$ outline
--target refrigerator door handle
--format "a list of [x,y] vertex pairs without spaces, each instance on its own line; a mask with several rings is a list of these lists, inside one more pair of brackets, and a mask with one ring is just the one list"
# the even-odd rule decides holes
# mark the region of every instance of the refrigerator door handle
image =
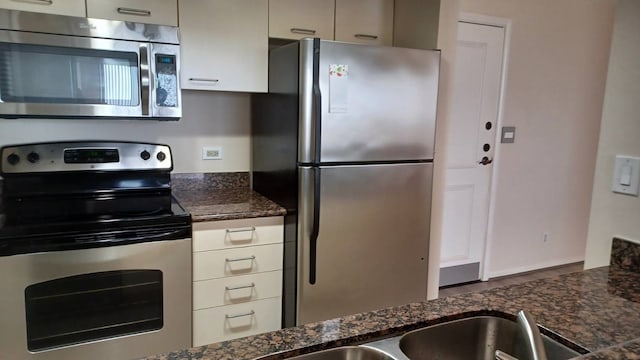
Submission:
[[321,92],[319,79],[320,39],[316,38],[306,38],[300,41],[299,64],[300,71],[299,78],[299,109],[298,144],[298,162],[305,164],[318,164],[320,159],[320,135],[322,111]]
[[[312,285],[316,283],[317,267],[317,247],[319,232],[320,208],[320,170],[316,167],[306,167],[300,167],[299,190],[300,188],[299,201],[299,215],[298,219],[299,223],[298,229],[299,253],[299,263],[301,276]],[[306,278],[308,270],[308,280]]]
[[319,80],[320,74],[320,38],[314,38],[313,71],[313,108],[314,144],[313,142],[314,150],[314,164],[320,164],[321,142],[322,104],[322,98]]
[[321,130],[321,119],[322,115],[321,98],[321,92],[318,84],[314,84],[313,91],[313,117],[314,129],[314,142],[312,146],[314,146],[314,163],[317,164],[320,162],[320,158],[321,144],[320,140]]
[[319,233],[320,211],[320,168],[313,168],[313,173],[314,177],[313,184],[313,216],[310,239],[309,280],[310,284],[316,284],[317,264],[317,245]]

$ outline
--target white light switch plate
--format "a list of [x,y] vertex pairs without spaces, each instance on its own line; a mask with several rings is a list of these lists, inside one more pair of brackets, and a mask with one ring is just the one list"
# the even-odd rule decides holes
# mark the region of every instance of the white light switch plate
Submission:
[[615,161],[614,174],[612,188],[613,192],[631,195],[638,196],[639,192],[640,174],[640,158],[636,157],[625,156],[617,155]]

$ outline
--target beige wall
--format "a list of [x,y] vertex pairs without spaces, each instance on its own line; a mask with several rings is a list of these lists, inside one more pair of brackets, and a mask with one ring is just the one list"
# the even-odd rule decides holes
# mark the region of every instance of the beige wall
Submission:
[[[488,276],[492,277],[580,260],[584,257],[597,144],[608,60],[608,54],[614,11],[615,0],[460,0],[460,11],[510,19],[512,27],[503,119],[503,125],[517,127],[515,144],[501,144],[493,229],[489,250]],[[546,244],[542,240],[543,231],[550,233],[550,240]]]
[[455,59],[457,36],[457,24],[459,9],[459,0],[442,0],[439,11],[439,27],[437,37],[438,47],[441,51],[441,60],[437,119],[432,198],[431,226],[430,231],[429,264],[427,298],[433,299],[438,297],[438,292],[440,269],[440,259],[443,212],[445,182],[448,117],[452,90],[451,85],[453,81],[452,69]]
[[616,16],[604,105],[593,191],[585,266],[587,268],[608,265],[612,237],[618,236],[640,243],[640,198],[612,193],[611,188],[615,155],[640,156],[640,4],[639,0],[619,0]]
[[[0,119],[0,146],[17,143],[66,140],[91,140],[96,139],[141,141],[165,143],[172,147],[174,159],[174,172],[208,172],[249,171],[250,161],[250,98],[248,94],[196,91],[183,91],[183,116],[180,121],[172,122],[119,120],[70,120],[24,119],[10,120]],[[223,160],[201,160],[202,146],[221,146],[223,150]]]

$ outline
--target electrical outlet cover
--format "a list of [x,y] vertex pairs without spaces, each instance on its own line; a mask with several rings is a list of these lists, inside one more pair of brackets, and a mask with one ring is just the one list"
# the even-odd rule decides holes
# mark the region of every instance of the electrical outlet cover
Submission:
[[203,147],[202,150],[202,159],[205,160],[218,160],[222,159],[222,149],[219,147]]

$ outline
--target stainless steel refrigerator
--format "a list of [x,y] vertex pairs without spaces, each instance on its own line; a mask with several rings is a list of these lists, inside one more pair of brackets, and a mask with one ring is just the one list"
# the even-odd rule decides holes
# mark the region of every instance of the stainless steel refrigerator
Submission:
[[429,232],[436,109],[439,73],[440,52],[423,50],[361,45],[303,38],[300,42],[271,48],[269,60],[269,93],[252,95],[252,175],[254,189],[286,207],[284,269],[283,326],[291,326],[426,299],[427,285]]

